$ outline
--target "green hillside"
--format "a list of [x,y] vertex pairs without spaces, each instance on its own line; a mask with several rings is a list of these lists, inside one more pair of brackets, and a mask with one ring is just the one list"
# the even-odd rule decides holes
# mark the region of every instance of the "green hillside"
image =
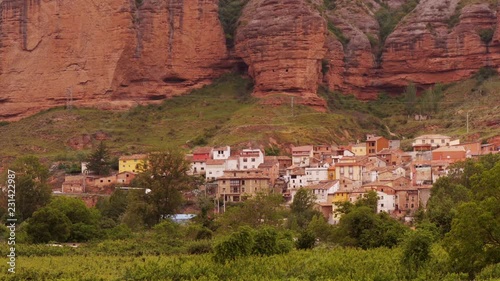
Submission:
[[55,159],[73,159],[89,151],[76,151],[68,145],[69,139],[87,134],[105,133],[110,138],[105,142],[114,152],[125,153],[145,152],[173,146],[188,148],[201,145],[256,145],[260,146],[317,143],[336,143],[340,144],[363,139],[366,133],[375,133],[394,138],[412,138],[421,133],[438,133],[449,134],[455,137],[466,137],[466,115],[469,110],[470,129],[469,134],[482,139],[499,134],[500,96],[497,91],[500,87],[500,79],[496,78],[480,82],[474,79],[450,85],[445,85],[443,97],[438,101],[439,107],[437,113],[428,121],[416,121],[406,116],[403,96],[397,98],[381,95],[377,101],[361,102],[350,96],[321,90],[320,94],[327,99],[330,111],[326,113],[317,112],[308,107],[295,104],[292,110],[290,104],[278,106],[269,105],[251,97],[251,81],[236,75],[228,75],[201,89],[165,101],[159,105],[140,106],[121,112],[105,111],[89,108],[74,108],[70,110],[54,108],[14,123],[3,123],[0,129],[0,156],[13,156],[32,154]]

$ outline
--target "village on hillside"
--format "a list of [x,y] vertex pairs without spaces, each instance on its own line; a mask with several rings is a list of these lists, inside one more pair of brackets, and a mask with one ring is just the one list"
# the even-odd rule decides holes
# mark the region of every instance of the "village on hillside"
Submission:
[[[339,203],[348,201],[353,203],[371,191],[377,192],[377,213],[384,212],[395,218],[410,222],[419,208],[425,208],[430,195],[431,186],[437,179],[450,173],[450,164],[487,154],[500,152],[500,145],[478,142],[462,143],[458,140],[453,140],[448,136],[433,134],[416,137],[412,143],[413,150],[408,152],[401,150],[399,140],[389,140],[381,136],[367,135],[366,141],[342,146],[326,145],[305,145],[291,148],[291,156],[268,156],[259,148],[232,150],[230,146],[212,147],[198,147],[185,157],[191,164],[189,173],[204,178],[204,183],[198,190],[211,197],[215,204],[215,212],[224,213],[227,204],[236,204],[260,192],[269,192],[282,194],[287,204],[292,202],[297,191],[301,188],[309,189],[316,197],[316,207],[332,225],[339,222],[337,209]],[[66,175],[61,189],[53,192],[62,195],[80,195],[91,206],[96,204],[99,195],[110,194],[116,189],[130,189],[131,182],[140,171],[140,167],[148,158],[148,154],[136,154],[119,156],[119,168],[117,173],[107,176],[92,175],[86,167],[86,163],[82,163],[82,173],[77,175]]]

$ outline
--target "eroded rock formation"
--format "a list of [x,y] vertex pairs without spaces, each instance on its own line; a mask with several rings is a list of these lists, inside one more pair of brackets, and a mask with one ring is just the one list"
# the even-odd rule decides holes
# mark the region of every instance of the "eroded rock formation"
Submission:
[[46,108],[69,104],[93,105],[105,109],[124,108],[141,102],[152,102],[183,93],[206,84],[234,66],[235,62],[241,61],[248,66],[248,73],[255,81],[254,94],[274,104],[291,102],[287,95],[294,96],[295,101],[321,109],[326,103],[316,94],[318,85],[322,84],[333,90],[356,94],[359,98],[368,99],[382,91],[399,93],[411,80],[423,86],[466,79],[485,66],[496,68],[500,67],[500,52],[499,9],[485,0],[466,5],[461,0],[422,0],[405,13],[392,32],[386,38],[377,18],[380,9],[400,10],[408,6],[411,0],[334,0],[249,0],[242,12],[236,33],[234,50],[227,50],[224,34],[218,16],[218,0],[112,0],[108,1],[86,0],[0,0],[0,120],[15,120]]
[[103,108],[121,108],[144,101],[162,99],[206,84],[225,71],[227,54],[223,32],[217,16],[217,0],[170,0],[166,1],[132,0],[112,0],[108,1],[86,0],[4,0],[0,5],[0,118],[9,120],[23,117],[43,109],[68,103],[76,104],[93,105]]

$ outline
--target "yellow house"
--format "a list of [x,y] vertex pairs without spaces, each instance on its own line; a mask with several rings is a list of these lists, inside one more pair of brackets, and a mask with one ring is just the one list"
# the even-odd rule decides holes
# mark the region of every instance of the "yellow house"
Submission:
[[367,146],[365,142],[361,143],[360,143],[352,145],[352,152],[357,156],[366,156],[367,154]]
[[121,156],[119,159],[119,173],[128,172],[138,173],[139,171],[138,167],[145,164],[147,160],[147,155],[145,154],[133,154],[135,155],[131,155]]

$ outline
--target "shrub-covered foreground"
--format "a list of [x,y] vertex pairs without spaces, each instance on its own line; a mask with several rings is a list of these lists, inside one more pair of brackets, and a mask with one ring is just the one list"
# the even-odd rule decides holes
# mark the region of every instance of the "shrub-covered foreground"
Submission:
[[[0,280],[157,280],[340,280],[344,281],[357,280],[467,280],[467,274],[444,273],[448,265],[446,252],[440,247],[434,246],[431,254],[432,258],[422,267],[417,276],[408,279],[405,269],[401,264],[402,252],[400,248],[389,249],[381,248],[367,250],[341,247],[326,248],[322,246],[312,250],[293,250],[289,253],[269,256],[261,256],[255,255],[242,257],[223,263],[214,261],[212,254],[192,255],[104,255],[92,254],[90,249],[68,249],[63,256],[53,256],[57,251],[45,251],[47,256],[18,257],[15,274],[8,274],[6,264],[0,264]],[[500,280],[500,271],[497,265],[488,267],[477,276],[476,280]],[[42,254],[43,249],[37,249],[37,254]]]

